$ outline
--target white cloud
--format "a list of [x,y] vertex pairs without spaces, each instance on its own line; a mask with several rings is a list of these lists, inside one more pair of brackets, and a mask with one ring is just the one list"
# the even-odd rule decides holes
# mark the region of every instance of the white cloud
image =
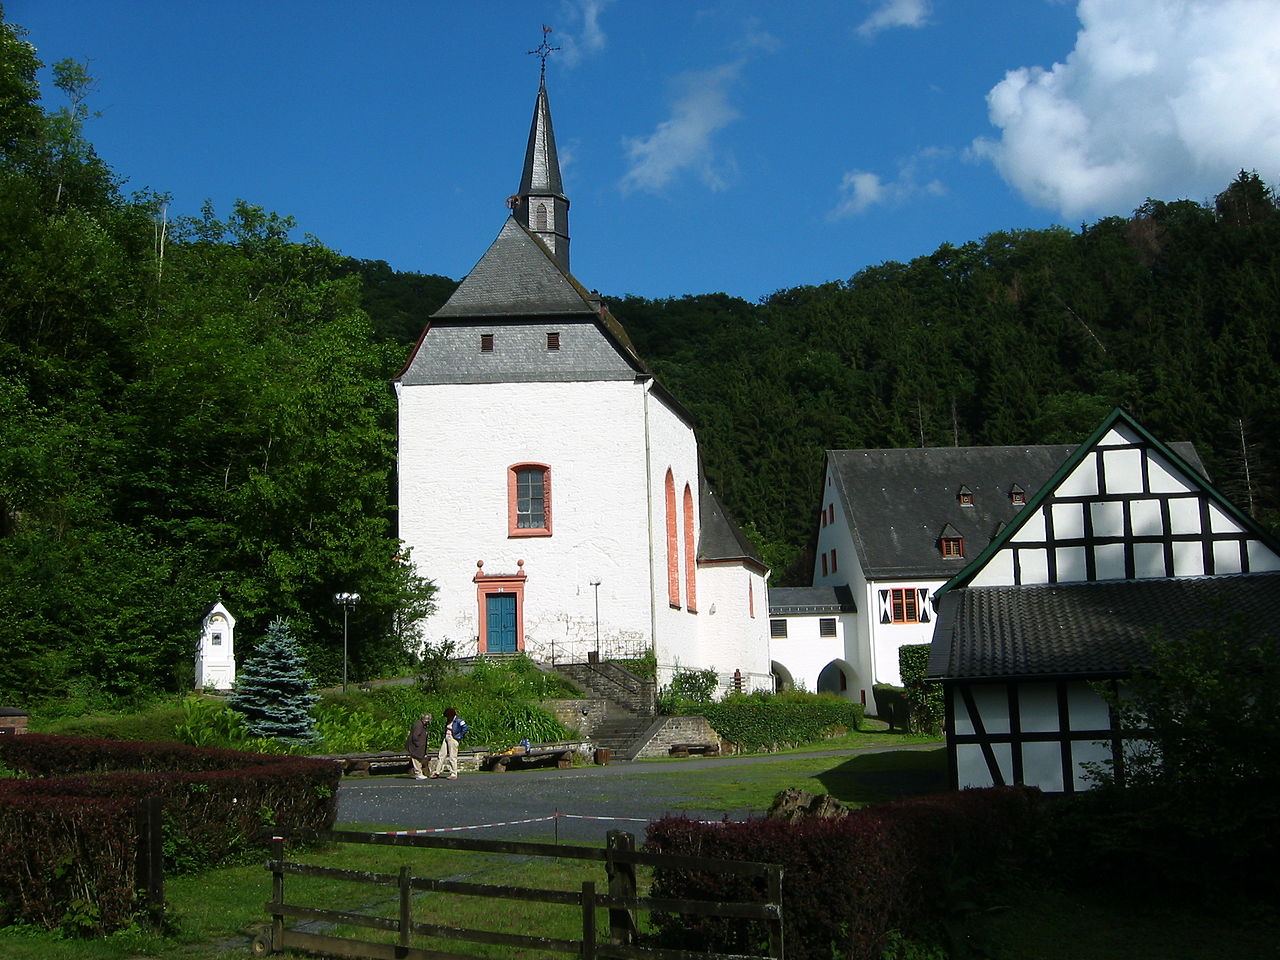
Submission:
[[919,28],[926,24],[930,9],[930,0],[881,0],[878,7],[856,30],[859,35],[869,37],[883,30],[899,27]]
[[658,193],[680,174],[687,171],[695,173],[711,189],[720,189],[725,186],[723,172],[733,164],[727,158],[717,155],[714,144],[714,135],[738,117],[740,113],[729,103],[728,92],[741,70],[741,63],[732,63],[709,71],[684,75],[679,82],[682,91],[673,105],[671,117],[659,123],[650,136],[623,139],[629,166],[620,183],[625,193],[636,189]]
[[1270,0],[1081,0],[1077,12],[1082,25],[1074,48],[1062,64],[1014,69],[987,95],[990,120],[1003,131],[999,140],[980,138],[972,144],[976,155],[992,160],[1006,181],[1030,201],[1069,218],[1131,210],[1149,197],[1201,199],[1224,188],[1240,169],[1258,169],[1265,179],[1280,172],[1280,4]]
[[836,207],[829,213],[832,220],[860,215],[875,205],[900,203],[911,197],[923,194],[937,196],[946,193],[945,186],[937,179],[927,175],[927,169],[934,161],[947,155],[945,151],[929,147],[901,165],[894,180],[886,182],[877,174],[862,170],[852,170],[845,173],[838,188],[839,197]]
[[614,0],[563,0],[562,6],[571,29],[557,35],[553,34],[552,41],[562,48],[566,65],[573,66],[587,56],[603,52],[607,45],[607,37],[600,23],[600,15]]

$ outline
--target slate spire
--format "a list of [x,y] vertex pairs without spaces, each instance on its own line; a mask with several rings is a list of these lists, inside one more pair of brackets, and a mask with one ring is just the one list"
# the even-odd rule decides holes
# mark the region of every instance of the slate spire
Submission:
[[569,272],[568,199],[564,196],[544,75],[539,87],[519,190],[509,201],[515,218],[547,246],[562,270]]

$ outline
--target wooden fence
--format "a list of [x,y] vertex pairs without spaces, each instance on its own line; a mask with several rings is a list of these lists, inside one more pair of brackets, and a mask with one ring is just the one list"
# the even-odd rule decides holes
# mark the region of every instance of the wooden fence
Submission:
[[[339,869],[285,861],[283,838],[274,837],[268,869],[272,875],[272,900],[265,905],[271,917],[271,931],[253,940],[253,954],[260,955],[290,949],[341,957],[395,960],[475,960],[475,955],[413,945],[415,936],[573,955],[588,960],[613,957],[628,960],[726,960],[730,955],[643,946],[637,942],[636,912],[654,912],[763,922],[767,930],[768,952],[760,956],[781,960],[784,956],[781,896],[782,869],[779,865],[636,852],[633,834],[611,830],[604,849],[541,843],[497,841],[426,835],[326,831],[307,838],[328,842],[443,849],[525,856],[605,862],[609,890],[598,892],[593,881],[583,881],[579,890],[557,890],[495,885],[413,876],[407,866],[393,874]],[[411,917],[412,896],[416,890],[511,901],[574,906],[582,911],[581,939],[560,939],[415,922]],[[765,902],[720,902],[662,899],[637,896],[636,866],[759,877],[764,885]],[[399,894],[399,915],[393,918],[286,903],[285,876],[315,877],[395,887]],[[287,928],[287,919],[315,921],[389,931],[397,935],[396,943],[365,941]],[[600,939],[596,910],[609,910],[607,939]]]

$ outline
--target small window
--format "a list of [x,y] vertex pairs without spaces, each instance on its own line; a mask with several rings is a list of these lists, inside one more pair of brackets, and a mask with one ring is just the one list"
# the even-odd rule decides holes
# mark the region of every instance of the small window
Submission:
[[829,504],[827,508],[828,516],[828,523],[834,523],[834,504]]
[[486,333],[480,335],[480,348],[481,352],[494,352],[494,334],[490,333]]
[[222,645],[222,634],[216,632],[212,634],[211,641],[213,645]]
[[828,555],[824,552],[821,557],[822,574],[824,577],[828,575]]
[[821,526],[825,528],[828,524],[828,516],[826,508],[824,507],[820,514],[821,518]]
[[963,538],[957,537],[945,537],[940,540],[941,553],[944,558],[964,558]]
[[788,635],[788,622],[784,619],[770,619],[770,637],[773,639],[785,639]]
[[957,497],[958,503],[962,506],[972,507],[974,504],[974,495],[970,489],[963,485],[958,492]]
[[1024,505],[1026,502],[1026,492],[1019,486],[1015,485],[1011,488],[1010,495],[1010,500],[1013,505]]
[[556,331],[546,333],[546,345],[548,351],[558,351],[560,348],[560,332]]
[[892,588],[890,592],[890,604],[891,622],[896,623],[920,623],[917,589],[913,588]]
[[820,618],[819,623],[819,631],[820,637],[834,637],[837,635],[835,618]]
[[833,573],[837,572],[838,568],[837,559],[837,551],[833,548],[831,552],[831,572]]

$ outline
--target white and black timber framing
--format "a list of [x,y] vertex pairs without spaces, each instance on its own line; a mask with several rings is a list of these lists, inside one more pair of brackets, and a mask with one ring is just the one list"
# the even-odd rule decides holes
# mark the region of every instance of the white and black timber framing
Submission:
[[944,684],[950,775],[955,787],[1025,783],[1065,793],[1089,787],[1085,764],[1121,759],[1125,737],[1141,738],[1143,731],[1122,731],[1091,683],[1117,683],[1144,665],[1152,636],[1218,629],[1232,616],[1253,630],[1273,630],[1280,613],[1280,547],[1173,451],[1118,409],[1082,444],[988,548],[936,593],[937,618],[929,675]]

